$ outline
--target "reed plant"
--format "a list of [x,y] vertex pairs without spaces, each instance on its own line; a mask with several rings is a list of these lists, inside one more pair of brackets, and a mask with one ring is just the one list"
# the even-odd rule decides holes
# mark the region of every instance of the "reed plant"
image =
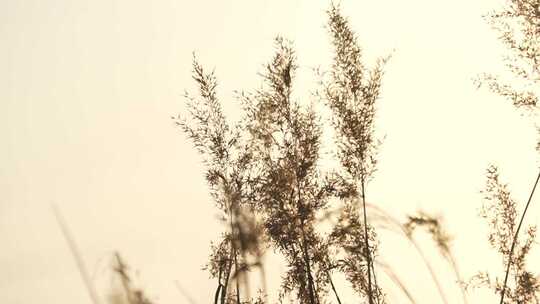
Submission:
[[[501,256],[505,271],[503,278],[482,271],[468,280],[463,279],[451,249],[451,238],[440,218],[419,211],[400,221],[367,199],[369,181],[375,178],[379,141],[374,134],[376,107],[382,88],[384,72],[389,56],[380,57],[372,66],[366,64],[357,36],[338,5],[331,5],[327,12],[327,27],[333,49],[332,64],[321,75],[320,88],[314,98],[307,100],[297,93],[296,77],[298,70],[297,56],[292,42],[282,37],[276,37],[274,55],[263,68],[260,88],[238,93],[243,117],[234,125],[227,120],[217,93],[218,83],[214,73],[203,67],[197,57],[193,57],[192,76],[197,88],[197,94],[185,94],[187,114],[173,117],[175,123],[187,136],[202,157],[208,187],[223,224],[221,238],[212,243],[206,269],[216,285],[213,304],[270,303],[270,295],[276,295],[276,301],[306,304],[345,303],[343,294],[352,292],[358,302],[372,304],[389,303],[387,294],[377,278],[385,274],[401,291],[407,302],[418,303],[418,296],[409,291],[412,282],[404,280],[378,256],[379,232],[390,231],[398,234],[412,245],[428,270],[443,303],[449,303],[443,283],[415,237],[422,230],[431,236],[442,257],[453,270],[455,277],[446,281],[459,284],[463,303],[468,303],[468,294],[472,287],[483,286],[493,290],[500,303],[539,303],[540,281],[537,275],[527,268],[527,257],[535,242],[536,226],[522,227],[540,176],[535,181],[521,213],[519,204],[511,195],[496,166],[487,169],[483,203],[480,215],[489,225],[488,242]],[[537,118],[538,102],[536,87],[540,81],[540,13],[538,0],[509,0],[505,8],[489,14],[487,18],[511,53],[504,61],[509,70],[520,81],[517,86],[504,83],[498,75],[482,74],[477,81]],[[133,287],[127,266],[116,253],[114,271],[122,284],[122,293],[109,298],[109,303],[147,304],[151,303],[141,290]],[[63,220],[58,214],[58,220],[78,264],[92,300],[99,304],[100,299],[88,278],[86,268]],[[321,166],[324,128],[331,128],[336,136],[329,147],[338,165],[330,170]],[[270,251],[281,257],[285,270],[281,278],[267,278],[263,258]],[[267,279],[280,279],[279,290],[267,290]],[[333,118],[326,122],[318,109],[323,104]],[[349,287],[336,284],[336,277],[344,278]],[[319,228],[323,223],[332,227],[326,230]],[[187,302],[195,302],[186,294]]]

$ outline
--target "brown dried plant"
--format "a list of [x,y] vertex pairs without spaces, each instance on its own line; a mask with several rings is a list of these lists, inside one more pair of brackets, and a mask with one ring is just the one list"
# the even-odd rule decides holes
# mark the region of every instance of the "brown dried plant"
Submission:
[[[360,205],[355,203],[346,203],[339,215],[337,219],[337,223],[333,229],[329,237],[329,243],[332,248],[337,248],[336,253],[331,261],[332,269],[337,269],[344,274],[356,292],[369,300],[370,298],[377,303],[384,303],[384,295],[381,288],[375,284],[370,289],[368,277],[371,273],[366,254],[365,229],[365,222],[361,220],[359,209]],[[370,253],[373,257],[377,250],[377,236],[373,226],[368,225],[368,235],[370,246]]]
[[504,63],[510,73],[512,73],[521,82],[518,84],[514,83],[512,85],[502,81],[498,76],[490,74],[483,74],[478,81],[478,85],[487,84],[493,92],[510,100],[516,107],[525,108],[536,111],[538,100],[536,88],[540,81],[540,17],[539,4],[537,0],[507,0],[504,8],[498,11],[494,11],[487,15],[486,17],[491,26],[499,33],[499,38],[512,55],[504,57]]
[[[313,104],[302,102],[295,95],[295,77],[299,68],[292,43],[280,37],[275,40],[275,54],[262,73],[263,87],[251,93],[241,93],[239,97],[244,115],[234,127],[228,123],[217,95],[217,80],[215,74],[204,69],[194,55],[192,76],[199,92],[195,96],[185,93],[188,116],[172,117],[201,155],[210,192],[225,228],[218,241],[211,243],[209,262],[204,267],[217,282],[213,304],[267,304],[266,279],[262,259],[267,249],[272,249],[283,257],[286,270],[281,279],[278,301],[283,304],[285,297],[295,296],[294,303],[309,304],[330,303],[330,291],[338,304],[342,302],[331,276],[336,272],[342,273],[364,303],[379,304],[386,302],[386,297],[376,278],[375,264],[401,289],[411,303],[417,302],[404,283],[387,264],[377,258],[378,238],[375,228],[389,229],[401,234],[414,245],[429,271],[443,301],[448,303],[436,273],[412,234],[421,226],[432,236],[443,257],[452,265],[458,282],[461,278],[450,248],[450,239],[439,218],[420,212],[401,223],[378,207],[367,203],[367,186],[376,170],[379,141],[375,137],[376,102],[380,98],[383,69],[389,57],[379,58],[372,69],[364,64],[362,51],[355,33],[337,5],[331,5],[327,12],[329,33],[334,52],[333,61],[318,95],[331,109],[339,168],[331,173],[322,171],[320,167],[323,123]],[[500,297],[500,303],[539,303],[540,278],[527,269],[526,260],[536,237],[536,226],[528,227],[524,234],[520,230],[540,177],[538,176],[519,220],[517,206],[506,185],[500,182],[498,168],[491,165],[487,171],[486,198],[480,215],[490,223],[489,242],[502,256],[502,263],[506,270],[504,280],[497,278],[493,281],[487,272],[480,272],[466,286],[490,286]],[[506,8],[488,15],[489,22],[500,34],[500,39],[512,53],[504,61],[509,71],[520,80],[519,85],[504,83],[498,76],[483,74],[478,80],[478,84],[485,84],[494,92],[512,101],[514,105],[536,115],[538,108],[538,94],[536,87],[540,81],[540,0],[508,0]],[[114,303],[152,304],[142,291],[134,287],[126,265],[117,253],[114,269],[122,284],[124,297],[117,293],[109,300]],[[96,304],[100,301],[66,225],[56,211],[58,221],[75,258],[92,300]],[[254,269],[260,270],[263,288],[257,296],[251,298],[249,272]],[[327,234],[317,229],[320,218],[331,218],[336,221]],[[463,301],[467,303],[466,294],[463,290]]]
[[[239,96],[244,115],[235,126],[228,123],[217,95],[217,80],[215,74],[204,69],[194,55],[192,76],[199,90],[197,95],[185,94],[188,116],[172,117],[201,155],[210,192],[225,228],[217,242],[211,243],[209,260],[204,268],[217,283],[213,304],[262,304],[267,302],[266,279],[262,259],[268,248],[282,255],[286,270],[281,279],[278,301],[283,304],[286,297],[295,297],[295,303],[308,304],[330,303],[330,291],[338,304],[342,302],[332,278],[335,272],[342,274],[364,303],[379,304],[387,302],[385,295],[377,281],[375,264],[401,289],[411,303],[417,302],[404,283],[387,264],[377,258],[378,246],[377,228],[389,229],[401,234],[413,244],[429,271],[444,303],[448,303],[436,273],[413,236],[418,227],[425,228],[432,237],[443,256],[453,268],[458,282],[462,281],[450,247],[450,238],[439,219],[422,212],[409,216],[405,223],[401,223],[378,207],[367,203],[367,186],[377,168],[377,150],[381,142],[375,138],[376,103],[380,96],[384,66],[390,57],[379,58],[371,69],[364,64],[362,51],[355,33],[337,5],[331,5],[327,12],[329,33],[334,52],[332,64],[322,83],[318,96],[332,110],[332,124],[334,128],[336,157],[340,164],[337,170],[325,172],[320,169],[323,122],[313,103],[300,101],[295,92],[295,77],[299,68],[292,42],[280,37],[275,39],[275,54],[262,73],[263,86],[251,93],[242,92]],[[486,198],[480,215],[490,223],[489,242],[502,256],[502,263],[506,270],[504,278],[492,280],[487,272],[480,272],[466,286],[490,286],[500,297],[500,303],[539,303],[540,278],[527,269],[526,260],[536,237],[536,226],[528,227],[524,234],[519,232],[540,178],[539,174],[518,222],[517,203],[512,199],[506,185],[500,182],[498,168],[491,166],[487,170]],[[538,107],[537,86],[540,81],[540,0],[510,0],[503,10],[488,15],[489,20],[513,55],[505,58],[506,67],[521,81],[519,85],[503,83],[498,76],[483,74],[478,80],[478,84],[485,84],[494,92],[512,101],[515,106],[536,114]],[[120,279],[125,297],[115,295],[110,301],[134,304],[152,304],[142,291],[134,287],[126,265],[117,253],[114,270]],[[57,212],[58,220],[74,255],[93,302],[99,304],[99,299],[65,224]],[[254,268],[260,271],[263,289],[252,298],[249,274]],[[319,219],[328,217],[336,220],[327,234],[318,229]],[[463,301],[467,303],[466,292],[462,289]]]
[[[363,238],[355,240],[364,242],[361,252],[347,250],[350,259],[358,260],[367,259],[365,269],[357,268],[347,270],[349,278],[367,277],[367,283],[358,285],[356,280],[353,285],[360,287],[367,297],[370,304],[383,302],[383,296],[376,283],[373,262],[375,248],[369,241],[375,236],[370,236],[370,228],[367,221],[366,202],[366,186],[376,168],[376,152],[379,142],[374,137],[374,129],[375,103],[379,97],[384,66],[389,57],[380,58],[373,69],[368,69],[362,61],[362,51],[357,41],[357,37],[351,29],[347,19],[343,17],[338,6],[332,5],[327,12],[329,20],[328,24],[334,50],[333,63],[329,75],[329,80],[325,82],[323,95],[333,112],[333,124],[336,130],[337,155],[342,167],[340,174],[340,179],[351,186],[355,190],[349,193],[349,200],[362,203],[363,221],[353,228],[362,230]],[[360,208],[346,208],[351,221],[356,221],[360,213]]]
[[[487,17],[488,21],[499,34],[499,38],[512,54],[504,58],[504,63],[508,70],[518,81],[511,84],[502,81],[500,77],[489,74],[482,75],[478,81],[479,84],[487,84],[491,91],[510,100],[517,108],[524,109],[538,118],[538,86],[540,82],[540,2],[536,0],[508,0],[503,9],[490,13]],[[519,264],[524,257],[528,251],[520,253],[518,235],[540,177],[539,172],[517,226],[516,221],[517,216],[515,203],[510,199],[506,187],[498,183],[498,170],[493,166],[488,169],[488,184],[486,194],[495,191],[491,196],[491,200],[497,200],[501,204],[499,208],[491,208],[497,212],[491,218],[493,231],[490,235],[490,241],[492,245],[498,248],[499,252],[505,256],[506,269],[504,281],[501,286],[494,284],[496,292],[500,294],[500,304],[505,303],[505,297],[508,292],[510,298],[517,296],[507,287],[510,271],[524,271]],[[527,289],[518,291],[525,297],[522,301],[527,301],[533,298],[526,296]],[[533,230],[528,230],[529,237],[534,237]],[[518,256],[514,259],[514,250],[517,246]],[[527,285],[528,281],[522,278],[523,284]],[[540,144],[536,144],[539,151]],[[519,290],[520,282],[516,288]],[[484,213],[485,218],[489,215]],[[533,285],[529,286],[534,290]]]
[[249,293],[247,273],[252,265],[263,266],[257,259],[254,263],[249,257],[261,258],[263,248],[262,239],[259,234],[258,224],[255,217],[245,216],[246,212],[251,212],[250,196],[252,191],[249,187],[252,169],[252,155],[250,147],[243,141],[242,128],[238,126],[234,128],[230,127],[225,117],[220,103],[217,98],[217,81],[213,72],[207,73],[194,56],[193,63],[193,78],[198,86],[200,97],[196,98],[186,93],[187,106],[189,113],[189,118],[173,117],[176,122],[189,137],[198,151],[203,157],[203,163],[206,167],[206,179],[210,188],[210,192],[221,214],[221,218],[228,228],[218,245],[211,245],[212,253],[207,267],[212,277],[218,280],[215,301],[224,304],[230,301],[229,292],[231,279],[235,282],[235,300],[237,304],[241,303],[240,285],[241,279],[246,286],[244,290],[248,299]]
[[276,53],[271,62],[267,64],[263,73],[264,87],[254,93],[242,95],[254,156],[257,161],[258,177],[253,182],[253,203],[262,218],[266,234],[275,250],[282,254],[286,262],[287,270],[282,280],[280,298],[295,291],[298,303],[319,304],[326,293],[327,281],[325,274],[327,253],[321,236],[317,233],[314,225],[317,212],[326,207],[330,193],[318,169],[317,164],[320,157],[319,153],[321,130],[317,115],[311,107],[305,107],[292,97],[295,73],[297,69],[295,54],[290,42],[278,37],[276,41]]
[[[539,303],[540,282],[535,275],[526,268],[526,259],[536,238],[536,226],[531,226],[518,238],[519,229],[523,221],[523,215],[517,223],[517,204],[510,194],[507,185],[500,182],[498,168],[492,165],[487,169],[487,180],[484,203],[480,212],[481,216],[487,220],[490,227],[488,238],[491,246],[502,255],[502,263],[506,270],[503,282],[497,277],[494,282],[487,272],[481,272],[472,278],[469,285],[474,287],[479,286],[486,286],[492,288],[496,293],[501,295],[501,303]],[[508,281],[509,276],[514,280]]]
[[[335,48],[335,63],[331,69],[332,80],[326,84],[326,98],[336,113],[335,125],[338,130],[339,156],[344,168],[341,172],[330,175],[319,170],[321,138],[321,119],[312,105],[304,105],[293,96],[295,75],[297,71],[296,57],[291,43],[279,36],[276,40],[276,53],[262,73],[264,86],[252,93],[240,93],[244,116],[235,129],[229,127],[216,96],[216,80],[213,73],[206,73],[195,59],[193,66],[193,77],[199,87],[199,98],[187,97],[190,120],[177,118],[177,122],[203,156],[207,171],[206,176],[212,195],[223,215],[223,220],[231,224],[221,241],[212,246],[212,253],[207,268],[212,276],[219,281],[214,303],[241,302],[238,274],[250,266],[246,255],[261,257],[262,248],[268,245],[283,256],[287,269],[281,281],[280,300],[293,293],[299,303],[316,304],[325,302],[331,287],[337,301],[341,302],[331,277],[332,270],[341,270],[354,288],[371,303],[384,303],[384,295],[375,280],[372,259],[375,253],[376,236],[372,227],[368,226],[365,208],[365,185],[375,168],[374,155],[376,143],[372,136],[373,128],[374,103],[379,93],[384,58],[366,79],[362,74],[367,71],[360,64],[359,48],[352,32],[335,5],[328,12],[330,30]],[[329,207],[330,198],[338,196],[346,207],[340,217],[340,224],[327,236],[316,230],[316,218]],[[345,253],[343,259],[330,258],[329,250]],[[358,198],[364,202],[364,219],[359,218]],[[229,292],[228,282],[233,278],[236,282],[236,290]],[[249,300],[249,288],[245,279],[244,300]]]

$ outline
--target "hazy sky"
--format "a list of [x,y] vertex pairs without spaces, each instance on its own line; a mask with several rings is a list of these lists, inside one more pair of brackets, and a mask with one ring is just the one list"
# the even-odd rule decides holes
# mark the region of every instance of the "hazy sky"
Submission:
[[[160,303],[180,303],[184,301],[173,284],[176,279],[200,303],[208,303],[216,285],[200,267],[206,262],[210,240],[215,239],[221,228],[207,192],[199,156],[169,118],[183,111],[183,89],[193,89],[190,73],[193,50],[204,65],[217,70],[220,98],[231,117],[239,115],[232,90],[257,88],[261,82],[257,74],[272,55],[273,38],[277,33],[294,40],[300,64],[298,98],[307,98],[316,83],[310,68],[327,67],[331,57],[324,12],[330,1],[233,1],[23,0],[0,2],[0,216],[0,270],[0,303],[90,303],[74,262],[52,214],[51,204],[57,204],[66,218],[100,289],[108,286],[108,259],[112,251],[119,250],[134,268],[140,270],[140,278],[149,295]],[[454,239],[455,255],[466,277],[479,270],[501,271],[495,253],[488,250],[485,223],[477,216],[487,164],[497,163],[522,207],[537,172],[534,126],[505,100],[474,86],[472,80],[479,72],[500,71],[502,48],[481,15],[500,6],[500,1],[350,0],[341,4],[357,33],[368,63],[378,56],[393,53],[384,80],[377,121],[378,133],[386,138],[379,154],[379,170],[367,193],[370,200],[400,218],[419,209],[442,215]],[[395,240],[381,254],[399,270],[403,263],[420,265],[406,243]],[[439,301],[427,273],[421,266],[419,271],[401,271],[429,304]],[[450,299],[460,300],[445,263],[436,263]],[[539,206],[530,211],[527,223],[539,223]]]

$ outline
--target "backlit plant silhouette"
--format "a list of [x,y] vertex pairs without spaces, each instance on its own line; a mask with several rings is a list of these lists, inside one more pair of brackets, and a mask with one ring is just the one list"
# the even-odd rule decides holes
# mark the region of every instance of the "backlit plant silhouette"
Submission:
[[[501,303],[540,303],[540,277],[527,268],[527,259],[536,238],[536,226],[521,229],[540,177],[539,173],[521,214],[518,202],[512,198],[508,186],[500,180],[498,167],[492,165],[488,169],[481,215],[489,225],[488,242],[501,255],[505,278],[493,277],[487,272],[480,272],[467,283],[463,282],[451,249],[451,236],[444,228],[440,217],[417,211],[401,222],[367,199],[368,186],[377,168],[377,150],[380,144],[375,135],[374,123],[377,103],[381,93],[383,70],[390,57],[380,57],[371,68],[364,63],[362,50],[348,21],[335,4],[327,10],[327,26],[333,51],[331,66],[321,75],[320,86],[312,101],[298,94],[296,79],[299,68],[293,43],[281,37],[275,38],[275,53],[262,72],[262,86],[258,89],[239,93],[237,97],[243,110],[241,119],[234,126],[228,122],[217,96],[217,80],[213,72],[209,72],[193,56],[192,77],[197,87],[197,94],[185,94],[187,113],[173,118],[201,155],[209,190],[224,227],[220,239],[210,244],[209,260],[204,267],[215,281],[214,304],[268,304],[270,292],[275,292],[277,301],[305,304],[342,303],[342,293],[353,292],[355,301],[371,304],[387,303],[388,299],[376,276],[383,273],[397,286],[410,303],[416,304],[416,297],[409,290],[410,281],[404,281],[378,255],[379,241],[377,231],[385,230],[397,233],[412,245],[428,270],[443,303],[449,303],[437,273],[414,237],[421,228],[431,236],[444,261],[449,263],[461,288],[463,303],[468,303],[466,287],[483,286],[493,290]],[[503,82],[499,76],[484,73],[477,81],[538,120],[538,86],[540,82],[540,0],[508,0],[504,9],[488,14],[488,19],[511,54],[503,60],[515,81]],[[115,254],[114,272],[122,286],[107,298],[110,304],[154,304],[142,290],[134,286],[130,272],[119,254]],[[99,297],[65,221],[55,208],[56,218],[76,261],[92,302],[101,304]],[[285,268],[278,291],[267,290],[265,267],[261,258],[270,251],[279,255]],[[331,169],[323,169],[321,163],[324,147],[323,130],[330,126],[335,138],[329,145],[337,165]],[[317,102],[332,114],[328,124],[322,117]],[[349,286],[335,286],[334,277],[345,278]],[[251,276],[257,271],[261,277]]]
[[[540,290],[540,282],[526,267],[525,261],[534,241],[536,233],[536,227],[530,227],[520,236],[521,227],[530,204],[540,177],[540,172],[536,179],[522,213],[518,223],[517,218],[517,204],[511,197],[506,185],[500,182],[498,167],[492,166],[487,169],[486,203],[482,210],[481,215],[488,220],[491,230],[489,237],[490,245],[502,255],[505,272],[504,278],[502,282],[497,279],[493,282],[487,273],[481,273],[475,278],[482,284],[492,287],[500,297],[500,303],[538,303],[538,294]],[[517,107],[531,113],[538,118],[538,87],[540,79],[540,4],[537,0],[509,0],[502,10],[493,12],[486,17],[490,23],[499,34],[499,38],[512,54],[504,58],[504,63],[508,70],[517,80],[510,84],[491,74],[485,74],[480,77],[478,84],[487,84],[491,91],[509,100]],[[513,276],[513,283],[507,279]]]
[[[498,169],[494,166],[490,166],[487,171],[487,181],[485,193],[485,201],[480,215],[488,221],[490,228],[488,239],[491,246],[501,254],[503,265],[508,269],[503,282],[498,279],[492,280],[487,272],[481,272],[473,278],[473,284],[491,287],[496,293],[501,295],[501,303],[538,303],[538,293],[540,289],[540,283],[533,273],[526,269],[526,258],[534,242],[536,234],[536,227],[529,227],[519,240],[516,236],[518,231],[517,218],[517,204],[512,198],[506,184],[500,182]],[[513,285],[508,284],[507,278],[511,275],[513,279]]]
[[[350,28],[347,20],[341,15],[335,6],[328,11],[330,32],[334,49],[334,58],[330,74],[330,80],[325,83],[324,96],[333,112],[333,123],[337,134],[336,139],[338,150],[337,154],[342,166],[340,177],[354,190],[340,196],[346,199],[346,204],[356,204],[360,199],[361,203],[361,215],[357,206],[348,206],[340,218],[340,222],[346,221],[350,224],[346,228],[350,233],[343,234],[343,228],[339,225],[334,232],[346,253],[346,257],[343,261],[342,269],[347,275],[356,291],[366,294],[370,304],[381,302],[383,297],[381,292],[377,287],[372,259],[376,247],[370,246],[370,238],[374,238],[372,228],[368,226],[366,206],[366,184],[375,170],[377,142],[374,137],[374,130],[373,126],[375,110],[375,103],[379,96],[383,71],[383,66],[387,58],[380,59],[373,70],[367,69],[362,61],[362,54],[354,33]],[[362,265],[365,259],[367,267]],[[362,215],[362,220],[357,219]],[[363,243],[362,248],[358,245]]]
[[[367,222],[365,203],[365,186],[375,168],[375,151],[377,143],[373,136],[374,104],[379,94],[384,58],[370,71],[361,64],[361,53],[354,34],[336,6],[332,6],[328,12],[330,32],[335,51],[334,63],[322,97],[334,112],[334,125],[337,131],[338,155],[343,168],[336,172],[322,172],[319,167],[322,126],[320,116],[309,103],[299,101],[293,94],[297,67],[295,53],[290,42],[280,37],[276,38],[276,53],[262,74],[264,86],[254,92],[240,94],[245,115],[236,128],[229,127],[215,95],[216,81],[213,74],[205,74],[202,67],[194,60],[193,78],[199,86],[199,99],[188,97],[189,120],[178,119],[178,123],[192,140],[203,157],[207,170],[206,177],[215,200],[229,226],[221,242],[213,248],[208,268],[212,276],[218,280],[215,302],[220,299],[221,303],[249,301],[247,285],[242,298],[239,281],[240,273],[250,267],[245,252],[250,251],[243,245],[242,223],[247,222],[261,228],[252,238],[254,251],[261,252],[266,245],[283,256],[287,268],[281,282],[280,299],[293,294],[299,303],[316,304],[326,302],[331,288],[336,300],[341,301],[330,274],[337,270],[343,272],[355,291],[371,303],[384,303],[384,296],[376,281],[373,264],[376,248],[374,229]],[[317,218],[331,206],[331,197],[340,198],[344,207],[339,209],[338,223],[328,235],[317,230]],[[239,221],[242,210],[253,212],[253,216]],[[236,282],[235,297],[229,296],[230,281]]]
[[[186,93],[186,97],[191,120],[186,120],[179,117],[175,118],[178,124],[193,142],[198,151],[203,157],[203,162],[206,167],[206,178],[217,207],[221,212],[222,219],[228,228],[219,242],[211,246],[212,251],[207,268],[210,273],[218,282],[214,302],[227,303],[233,298],[240,303],[240,281],[243,277],[246,286],[249,281],[244,277],[251,266],[255,265],[263,267],[258,261],[254,261],[249,257],[259,258],[262,254],[260,241],[259,228],[255,218],[246,215],[252,206],[250,196],[252,192],[249,188],[252,169],[252,153],[248,145],[242,141],[240,128],[231,128],[228,124],[222,111],[221,105],[216,96],[217,81],[213,73],[206,73],[194,57],[193,64],[193,77],[199,88],[199,98],[192,97]],[[233,293],[229,293],[231,278],[235,278],[236,285]]]
[[[489,224],[488,242],[501,256],[505,270],[504,279],[492,278],[488,272],[480,272],[467,283],[463,282],[451,249],[451,237],[444,228],[440,218],[421,212],[408,216],[406,221],[401,222],[367,200],[367,188],[377,169],[377,150],[380,143],[375,137],[374,123],[377,101],[380,96],[384,66],[390,57],[380,57],[371,69],[365,65],[357,38],[338,6],[332,5],[327,12],[327,26],[333,51],[331,66],[324,73],[314,100],[306,100],[297,93],[296,75],[299,69],[293,43],[281,37],[275,38],[275,53],[262,72],[262,86],[257,90],[242,92],[237,96],[244,112],[240,120],[234,127],[227,121],[217,96],[217,80],[213,72],[207,72],[194,55],[192,76],[199,92],[194,95],[185,93],[188,115],[172,117],[201,155],[205,169],[205,177],[224,227],[221,238],[210,246],[211,252],[205,268],[216,282],[213,304],[261,304],[269,302],[269,293],[262,257],[269,251],[279,254],[285,267],[276,295],[279,303],[287,301],[304,304],[342,303],[341,288],[334,283],[334,275],[345,278],[353,292],[361,303],[378,304],[387,303],[387,298],[377,279],[377,274],[385,274],[402,292],[410,303],[416,303],[416,297],[407,289],[411,282],[403,281],[378,255],[378,229],[399,233],[412,245],[428,269],[442,302],[449,303],[438,275],[414,237],[420,227],[431,236],[442,257],[453,268],[455,280],[462,288],[462,303],[468,303],[466,287],[479,285],[492,288],[502,303],[539,303],[540,279],[526,267],[527,257],[535,241],[537,227],[531,226],[519,233],[540,177],[539,173],[520,218],[517,203],[511,196],[507,186],[500,181],[498,167],[488,167],[481,215]],[[503,83],[498,76],[483,74],[477,83],[487,85],[492,91],[511,100],[514,105],[536,115],[538,98],[536,87],[540,81],[540,13],[538,0],[510,0],[504,10],[490,14],[488,18],[513,55],[505,58],[506,67],[521,81],[511,85]],[[108,300],[112,303],[151,303],[140,289],[134,288],[126,267],[117,254],[115,270],[123,286],[123,291]],[[334,134],[333,150],[338,166],[325,172],[321,166],[324,129],[327,125],[318,111],[316,101],[326,105],[331,114],[330,125]],[[255,271],[261,275],[258,283],[250,275]],[[323,222],[332,226],[326,230],[319,228]],[[90,295],[95,294],[89,282]]]

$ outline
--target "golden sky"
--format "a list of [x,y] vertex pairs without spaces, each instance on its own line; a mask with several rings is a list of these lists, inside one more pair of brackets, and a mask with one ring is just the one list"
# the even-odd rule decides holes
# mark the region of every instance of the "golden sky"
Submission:
[[[176,279],[200,303],[208,303],[215,287],[201,267],[206,260],[210,242],[221,230],[206,188],[199,156],[169,118],[183,111],[183,89],[194,89],[190,76],[193,50],[205,66],[216,69],[220,97],[230,117],[239,116],[232,90],[253,90],[261,84],[257,74],[272,55],[273,36],[280,34],[295,41],[299,64],[297,97],[308,99],[316,81],[311,69],[318,66],[327,67],[332,55],[324,23],[328,1],[253,0],[233,1],[24,0],[0,2],[0,227],[0,303],[91,303],[73,260],[53,216],[51,205],[56,204],[65,216],[99,287],[109,286],[106,271],[109,253],[118,249],[133,267],[140,270],[140,278],[149,294],[161,304],[184,301],[173,284]],[[488,163],[497,163],[522,207],[537,173],[536,138],[534,126],[505,100],[473,85],[472,79],[480,73],[501,71],[503,50],[482,15],[500,6],[501,1],[379,0],[343,0],[342,6],[360,40],[368,64],[380,55],[394,54],[387,66],[377,120],[378,133],[385,138],[379,156],[379,170],[369,188],[368,199],[399,217],[420,209],[443,216],[454,239],[455,255],[466,277],[479,270],[500,271],[497,257],[487,246],[485,223],[477,216]],[[439,301],[426,270],[410,271],[417,261],[407,244],[396,240],[387,245],[385,258],[398,267],[428,303]],[[449,298],[459,302],[460,295],[450,280],[445,284]],[[534,203],[526,222],[539,223],[540,208]],[[435,263],[444,278],[451,275],[444,263]]]

